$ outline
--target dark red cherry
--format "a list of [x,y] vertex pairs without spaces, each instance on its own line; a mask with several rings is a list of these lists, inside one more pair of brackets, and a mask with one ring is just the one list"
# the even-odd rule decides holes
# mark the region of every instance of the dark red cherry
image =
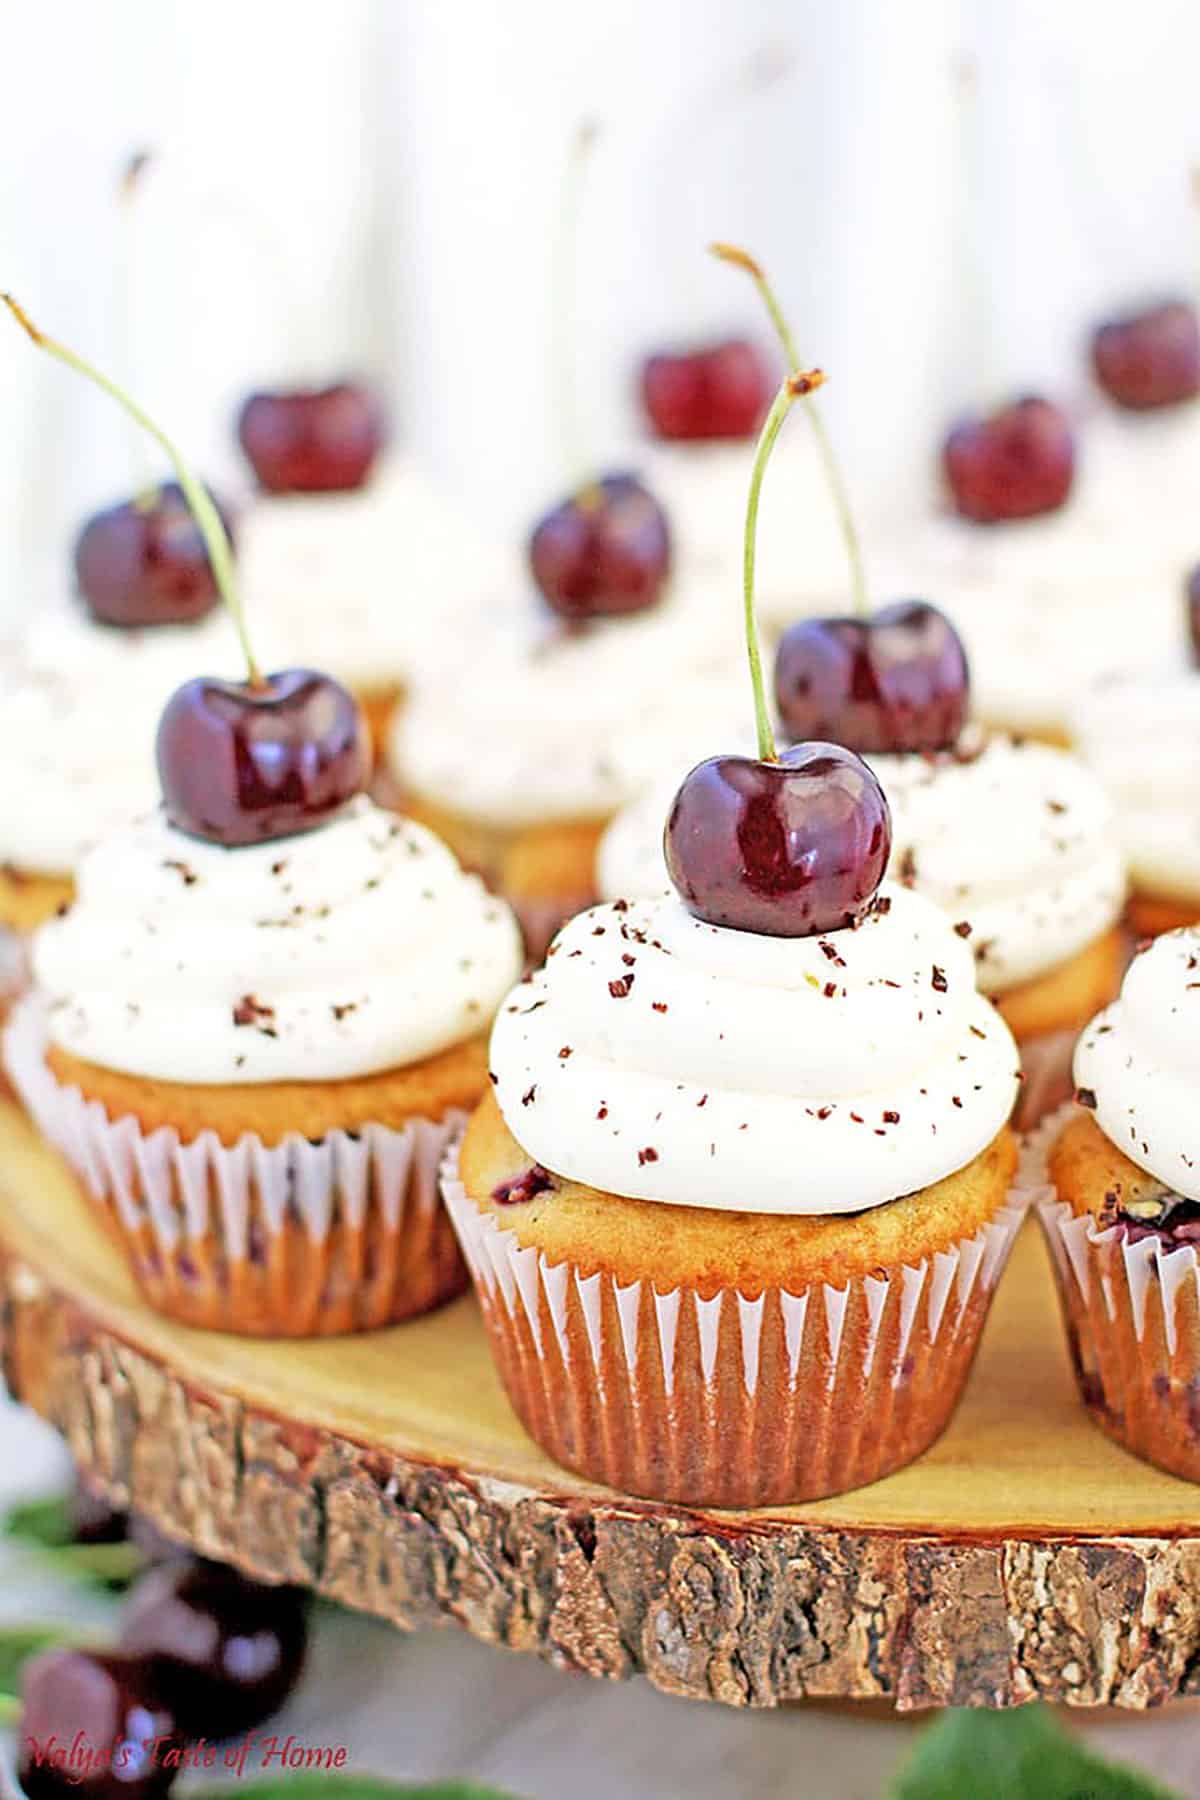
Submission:
[[73,1795],[79,1800],[157,1800],[169,1792],[180,1767],[183,1738],[159,1682],[156,1667],[141,1656],[55,1648],[36,1657],[24,1667],[18,1775],[27,1800],[54,1800]]
[[[114,505],[92,516],[85,524],[74,546],[74,566],[78,590],[93,617],[101,623],[128,628],[187,622],[201,618],[217,603],[219,596],[203,541],[179,484],[171,480],[143,495]],[[233,534],[228,515],[219,507],[227,532]]]
[[529,546],[530,565],[537,587],[553,610],[569,620],[580,620],[639,611],[655,603],[670,572],[671,546],[669,527],[663,509],[635,476],[621,473],[607,475],[558,504],[534,527]]
[[143,1576],[131,1593],[120,1625],[120,1649],[152,1660],[161,1689],[168,1699],[182,1730],[190,1737],[223,1738],[246,1733],[279,1709],[291,1692],[303,1667],[307,1642],[306,1606],[300,1589],[260,1585],[219,1564],[191,1558],[166,1563]]
[[828,743],[805,743],[786,750],[777,764],[731,755],[709,759],[688,773],[674,800],[665,829],[664,850],[671,879],[688,910],[712,925],[775,936],[808,936],[852,925],[862,916],[883,878],[891,846],[891,815],[881,786],[867,765],[847,749]]
[[364,485],[384,442],[383,413],[372,391],[359,384],[343,382],[322,389],[256,392],[244,402],[236,424],[239,440],[261,488],[270,493],[350,491]]
[[127,1512],[114,1508],[103,1493],[81,1472],[77,1472],[75,1486],[69,1500],[69,1519],[73,1541],[86,1544],[123,1542],[129,1535],[130,1518]]
[[302,668],[265,676],[260,686],[203,677],[188,681],[171,696],[161,717],[157,737],[157,761],[162,794],[170,822],[192,835],[229,846],[282,838],[320,824],[366,787],[371,765],[368,733],[360,708],[350,694],[329,676]]
[[1186,301],[1168,301],[1141,311],[1104,320],[1094,332],[1091,344],[1092,365],[1099,385],[1119,405],[1130,410],[1148,410],[1192,399],[1200,392],[1200,328],[1194,307]]
[[969,669],[961,639],[946,615],[923,601],[911,600],[892,604],[865,618],[853,616],[799,620],[785,632],[776,655],[774,687],[777,709],[787,735],[795,740],[825,739],[860,753],[932,752],[953,746],[966,721],[969,702]]
[[670,441],[720,441],[746,439],[758,431],[772,396],[774,380],[771,368],[756,346],[743,339],[728,339],[687,351],[654,353],[643,362],[640,380],[643,408],[656,437]]
[[943,447],[943,467],[957,513],[982,524],[1026,518],[1053,511],[1066,501],[1073,483],[1075,458],[1073,433],[1065,415],[1053,403],[1037,397],[1026,397],[984,418],[968,418],[955,425]]

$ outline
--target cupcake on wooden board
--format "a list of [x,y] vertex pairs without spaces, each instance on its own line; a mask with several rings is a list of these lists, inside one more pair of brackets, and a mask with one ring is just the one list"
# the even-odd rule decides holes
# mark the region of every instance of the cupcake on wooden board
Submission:
[[622,1490],[672,1502],[737,1507],[811,1499],[867,1482],[917,1456],[943,1429],[960,1394],[1020,1213],[1011,1188],[1016,1152],[1007,1123],[1017,1091],[1017,1052],[1006,1027],[975,989],[973,954],[941,912],[904,888],[880,885],[891,841],[887,800],[865,763],[839,746],[803,743],[776,756],[764,697],[752,613],[754,523],[763,464],[791,403],[820,376],[789,376],[767,417],[751,477],[745,602],[760,757],[716,756],[690,772],[675,798],[665,830],[674,895],[598,907],[569,922],[543,965],[501,1005],[491,1043],[491,1086],[447,1166],[442,1188],[472,1270],[501,1376],[526,1428],[556,1461]]
[[413,463],[388,451],[377,397],[360,384],[342,382],[323,389],[253,393],[238,417],[238,436],[259,490],[243,521],[240,565],[247,604],[267,645],[282,644],[305,664],[327,669],[354,692],[363,708],[376,746],[382,750],[392,714],[419,670],[440,657],[447,634],[463,628],[504,567],[504,555]]
[[124,1244],[143,1294],[166,1314],[191,1324],[272,1336],[316,1336],[386,1324],[434,1306],[459,1290],[465,1275],[435,1189],[439,1157],[485,1086],[485,1027],[519,967],[519,937],[512,917],[425,829],[377,809],[362,793],[370,765],[365,724],[354,699],[328,676],[300,669],[262,677],[250,652],[219,516],[180,462],[180,475],[247,654],[247,680],[194,679],[175,692],[164,710],[156,741],[163,808],[101,842],[81,860],[76,901],[33,939],[34,990],[15,1010],[4,1040],[9,1077],[46,1137],[64,1153]]
[[1031,1146],[1034,1175],[1047,1171],[1054,1192],[1040,1206],[1042,1222],[1053,1253],[1071,1350],[1084,1404],[1104,1431],[1139,1456],[1196,1482],[1200,1477],[1200,1212],[1200,1135],[1195,1098],[1195,1070],[1200,1030],[1200,929],[1192,927],[1161,935],[1133,958],[1119,996],[1082,1034],[1076,1054],[1077,1105],[1065,1116],[1047,1124],[1042,1143]]
[[1129,924],[1140,938],[1200,920],[1200,799],[1195,776],[1200,744],[1200,673],[1182,667],[1178,656],[1150,674],[1117,676],[1095,686],[1074,708],[1073,724],[1080,751],[1110,795],[1130,875]]

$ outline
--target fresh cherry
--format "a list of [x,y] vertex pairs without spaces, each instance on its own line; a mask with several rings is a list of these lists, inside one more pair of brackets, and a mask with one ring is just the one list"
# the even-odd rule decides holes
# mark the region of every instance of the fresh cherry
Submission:
[[530,565],[537,586],[551,608],[564,618],[577,621],[644,610],[657,600],[671,568],[671,542],[667,518],[654,498],[634,475],[609,474],[568,497],[542,518],[532,533],[529,546]]
[[24,1669],[18,1777],[27,1800],[54,1800],[73,1795],[80,1800],[156,1800],[170,1791],[178,1771],[183,1738],[159,1682],[156,1665],[141,1656],[55,1648],[35,1657]]
[[1092,367],[1099,385],[1119,405],[1130,410],[1146,410],[1175,404],[1194,398],[1200,391],[1200,324],[1192,304],[1176,299],[1104,321],[1094,331],[1091,343]]
[[[116,504],[88,519],[75,544],[74,565],[79,591],[93,617],[102,623],[126,628],[195,621],[209,612],[220,598],[202,536],[178,482],[166,482],[147,495]],[[232,531],[227,516],[222,513],[227,532]]]
[[642,406],[657,438],[670,441],[705,441],[740,440],[753,436],[760,426],[772,396],[774,382],[768,364],[756,346],[744,339],[729,339],[681,352],[659,352],[645,359],[640,379]]
[[200,677],[187,682],[173,693],[162,714],[157,735],[157,760],[162,793],[170,822],[192,835],[232,847],[289,836],[319,824],[365,788],[372,762],[363,714],[352,696],[329,676],[303,669],[288,670],[244,683]]
[[807,936],[851,926],[861,918],[883,878],[891,847],[891,816],[881,785],[866,764],[848,750],[830,743],[805,743],[786,750],[777,762],[723,755],[703,762],[688,774],[674,799],[665,829],[664,850],[671,879],[687,909],[711,925],[775,936]]
[[794,740],[827,739],[861,754],[938,751],[954,745],[967,719],[969,687],[967,658],[959,635],[944,614],[924,601],[912,600],[892,604],[867,617],[816,618],[798,621],[786,631],[777,650],[774,687],[777,710],[787,734]]
[[120,1649],[153,1661],[156,1676],[182,1730],[190,1737],[234,1737],[252,1729],[280,1708],[294,1687],[303,1666],[307,1641],[306,1606],[300,1589],[260,1585],[219,1564],[191,1558],[164,1564],[143,1576],[131,1593],[120,1627]]
[[1073,484],[1075,458],[1073,432],[1062,410],[1043,398],[1026,397],[984,418],[968,418],[957,424],[947,437],[943,450],[943,467],[957,513],[982,524],[1029,518],[1052,511],[1065,503]]
[[258,392],[247,397],[237,420],[237,435],[261,488],[270,493],[348,491],[364,485],[384,442],[383,414],[372,391],[360,384],[342,382],[322,389]]

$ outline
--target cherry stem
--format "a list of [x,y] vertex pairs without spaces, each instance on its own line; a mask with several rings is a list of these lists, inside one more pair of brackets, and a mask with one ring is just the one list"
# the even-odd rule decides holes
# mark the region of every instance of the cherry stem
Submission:
[[172,465],[206,549],[218,590],[235,626],[247,664],[249,687],[261,688],[265,683],[253,653],[235,577],[231,543],[220,515],[209,494],[196,479],[173,442],[118,385],[70,349],[41,332],[12,295],[0,291],[0,298],[33,343],[107,392],[146,431],[160,444]]
[[[805,407],[834,503],[848,559],[854,608],[860,616],[868,617],[870,610],[861,546],[845,481],[819,407],[811,397],[811,393],[805,393]],[[772,288],[758,262],[745,251],[735,246],[720,242],[710,245],[711,252],[721,260],[742,269],[751,276],[763,301],[790,367],[795,370],[803,367],[792,333]]]
[[557,227],[554,234],[551,279],[552,307],[552,355],[558,403],[562,453],[572,487],[589,483],[589,473],[583,463],[578,381],[572,336],[576,312],[576,266],[578,250],[578,225],[583,175],[599,131],[596,121],[586,120],[577,126],[570,143],[561,189]]
[[743,553],[743,596],[745,633],[753,696],[759,758],[764,761],[777,762],[778,756],[767,703],[754,606],[757,523],[761,488],[767,462],[788,412],[796,399],[809,397],[825,380],[823,373],[815,369],[788,374],[775,396],[761,430],[754,454],[746,512]]

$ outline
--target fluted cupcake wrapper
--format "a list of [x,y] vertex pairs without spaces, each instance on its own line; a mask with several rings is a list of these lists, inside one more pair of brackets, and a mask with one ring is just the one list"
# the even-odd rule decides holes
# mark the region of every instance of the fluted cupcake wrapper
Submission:
[[210,1130],[186,1141],[171,1127],[144,1133],[136,1117],[111,1118],[101,1103],[58,1081],[46,1063],[44,1011],[35,995],[16,1006],[4,1035],[4,1062],[11,1082],[40,1131],[64,1156],[128,1253],[135,1278],[149,1304],[185,1323],[253,1335],[321,1336],[387,1325],[447,1301],[466,1285],[466,1272],[438,1193],[438,1165],[466,1119],[459,1109],[439,1120],[415,1119],[399,1130],[372,1123],[355,1132],[334,1131],[315,1142],[293,1133],[271,1146],[250,1132],[228,1147]]
[[457,1145],[442,1166],[442,1192],[473,1278],[500,1373],[514,1407],[530,1434],[554,1461],[630,1494],[682,1503],[736,1508],[810,1500],[865,1484],[917,1457],[942,1432],[962,1391],[994,1289],[1025,1211],[1018,1194],[977,1234],[914,1266],[897,1265],[837,1287],[824,1283],[795,1294],[774,1286],[756,1294],[681,1286],[660,1294],[649,1279],[626,1283],[568,1262],[552,1263],[476,1207],[458,1177]]
[[[1093,1214],[1077,1215],[1049,1188],[1038,1204],[1038,1215],[1054,1264],[1071,1359],[1083,1402],[1100,1428],[1134,1454],[1193,1481],[1200,1481],[1200,1257],[1192,1244],[1168,1249],[1154,1236],[1131,1242],[1121,1226],[1101,1227]],[[1066,1107],[1048,1121],[1027,1147],[1028,1166],[1035,1175],[1074,1108]]]

